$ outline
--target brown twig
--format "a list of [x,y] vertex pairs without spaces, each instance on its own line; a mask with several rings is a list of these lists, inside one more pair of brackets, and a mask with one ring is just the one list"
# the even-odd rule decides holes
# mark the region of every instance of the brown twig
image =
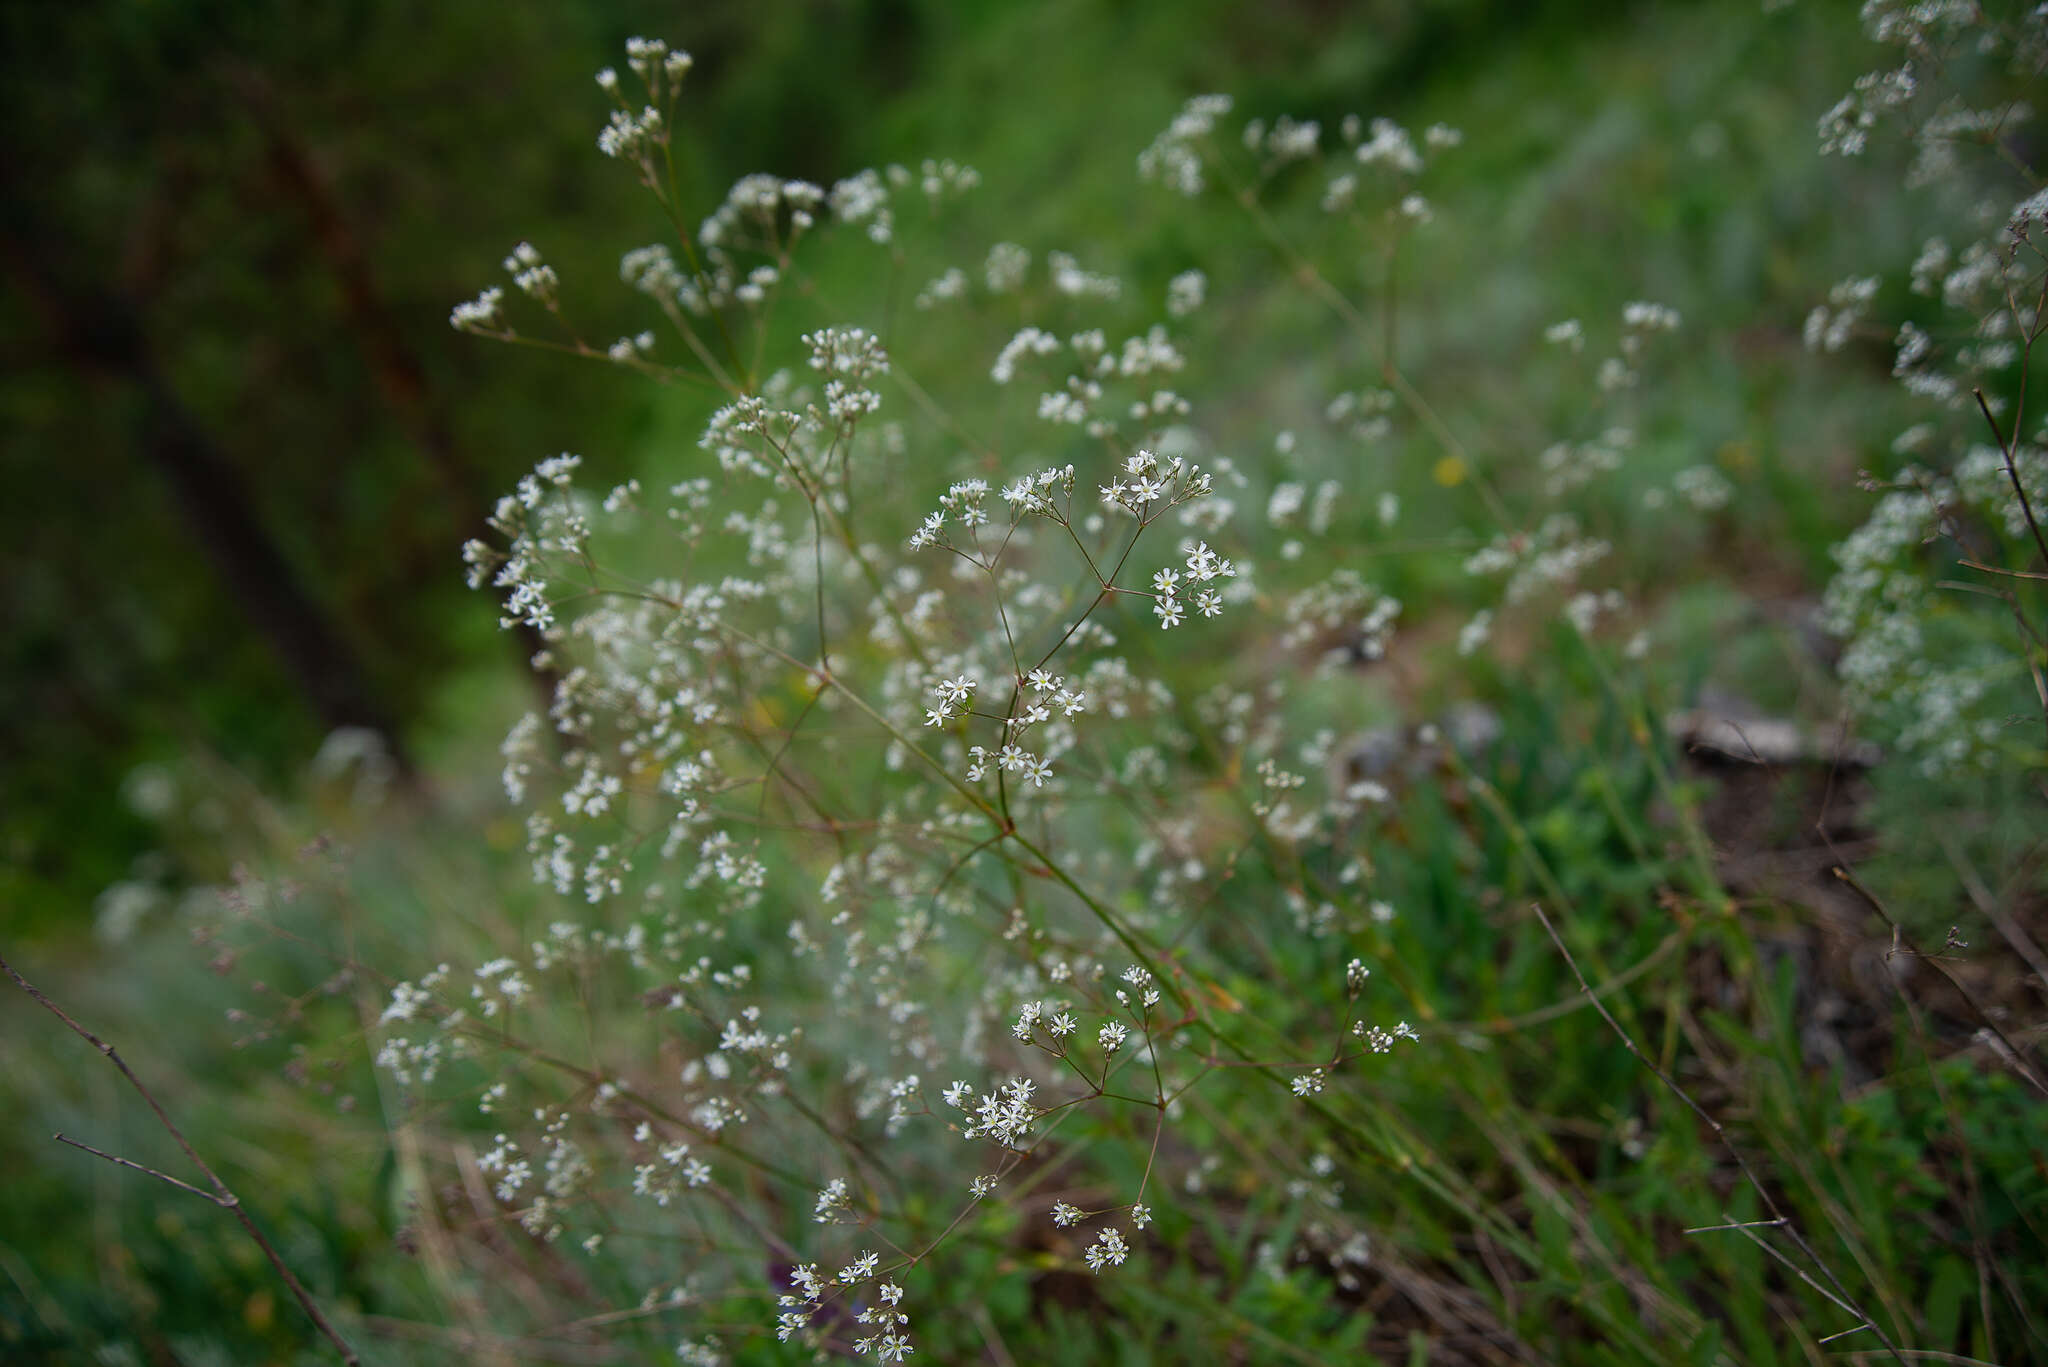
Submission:
[[1956,992],[1988,1034],[2004,1046],[2006,1063],[2042,1095],[2048,1098],[2048,1084],[2030,1064],[2019,1048],[1992,1019],[1972,992],[1945,967],[1937,957],[1928,955],[1917,949],[1880,900],[1856,878],[1844,863],[1837,862],[1831,871],[1836,879],[1854,892],[1860,900],[1883,920],[1891,932],[1894,953],[1908,954],[1933,968]]
[[[1998,444],[2004,466],[2036,548],[2041,554],[2044,568],[2048,568],[2048,537],[2044,535],[2016,466],[2016,455],[2019,442],[2019,414],[2015,413],[2015,427],[2010,441],[2002,431],[1981,388],[1971,391]],[[2044,720],[2048,720],[2048,681],[2030,657],[2027,662],[2043,707]],[[2038,646],[2043,645],[2039,636],[2030,626],[2016,599],[2010,599],[2009,605],[2023,633]],[[2021,377],[2021,404],[2024,405],[2025,370],[2023,365]],[[2034,333],[2026,338],[2026,353],[2030,356]],[[2044,286],[2044,298],[2048,298],[2048,286]]]
[[2048,573],[2007,569],[1990,565],[1962,556],[1957,563],[1965,567],[2000,576],[2037,581],[2048,581]]
[[1982,412],[1994,435],[2004,459],[2004,467],[2018,500],[2035,544],[2043,558],[2044,564],[2048,564],[2048,538],[2044,536],[2014,462],[2014,448],[2017,444],[2017,430],[2014,442],[2009,442],[1997,423],[1981,387],[1972,391]]
[[353,1348],[338,1332],[245,1209],[238,1197],[199,1155],[147,1087],[111,1045],[80,1024],[0,957],[0,967],[16,985],[69,1029],[106,1057],[144,1100],[160,1124],[196,1168],[205,1176],[212,1189],[211,1193],[157,1171],[82,1144],[58,1134],[56,1139],[125,1167],[133,1168],[200,1196],[231,1212],[251,1237],[315,1325],[334,1347],[343,1361],[353,1367],[361,1361]]
[[52,1136],[55,1141],[83,1150],[114,1164],[135,1170],[198,1196],[215,1204],[223,1204],[218,1196],[170,1175],[120,1156],[106,1152],[65,1135],[60,1131]]
[[2032,970],[2044,988],[2048,988],[2048,958],[2020,924],[2010,916],[1971,866],[1967,863],[1957,842],[1950,835],[1942,834],[1941,843],[1969,899]]

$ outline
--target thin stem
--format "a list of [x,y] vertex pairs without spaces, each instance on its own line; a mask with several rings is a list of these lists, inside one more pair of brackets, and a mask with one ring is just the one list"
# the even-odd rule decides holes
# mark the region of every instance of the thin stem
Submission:
[[[1237,193],[1236,198],[1261,233],[1291,264],[1295,278],[1328,305],[1368,346],[1376,342],[1369,319],[1289,241],[1249,189]],[[1466,448],[1396,365],[1390,351],[1382,358],[1382,378],[1452,457],[1456,459],[1490,514],[1504,529],[1518,525],[1470,457]]]
[[[694,275],[702,281],[706,276],[691,233],[681,217],[679,183],[671,141],[665,135],[661,143],[666,179],[666,192],[656,188],[655,198],[669,218]],[[722,310],[713,307],[711,314],[728,356],[736,366],[740,363],[739,349],[727,327]],[[706,352],[702,358],[722,386],[737,392],[753,392],[752,376],[742,376],[744,384],[736,385]]]
[[228,1206],[217,1194],[209,1192],[160,1171],[96,1148],[58,1132],[51,1137],[58,1142],[80,1149],[117,1165],[141,1172],[173,1186],[191,1193],[217,1205]]
[[[342,1361],[353,1366],[361,1361],[355,1351],[331,1323],[242,1205],[240,1199],[199,1155],[147,1087],[111,1045],[80,1024],[0,957],[0,971],[5,971],[17,986],[68,1028],[111,1061],[147,1105],[160,1124],[214,1189],[208,1199],[233,1213],[314,1324],[335,1348]],[[140,1165],[114,1159],[126,1165],[160,1177],[164,1176]],[[167,1181],[206,1196],[203,1191],[166,1177]]]
[[[1897,1361],[1905,1362],[1889,1338],[1870,1316],[1852,1304],[1845,1286],[1799,1232],[1727,1134],[1722,1124],[1644,1052],[1596,995],[1561,936],[1540,905],[1531,907],[1597,1012],[1634,1057],[1714,1133],[1775,1222],[1810,1263],[1823,1274],[1835,1290],[1829,1292],[1787,1259],[1785,1264],[1832,1301],[1865,1322]],[[1739,1231],[1780,1260],[1783,1256],[1748,1229]]]
[[2027,493],[2014,465],[2013,450],[2016,443],[2008,442],[1991,411],[1981,388],[1974,388],[1972,392],[2004,455],[2004,467],[2017,497],[2036,546],[2042,556],[2044,564],[2048,564],[2048,543],[2036,518]]
[[1116,915],[1083,888],[1048,854],[1017,830],[1008,831],[1009,837],[1036,860],[1040,866],[1076,896],[1162,986],[1174,994],[1184,1008],[1191,1005],[1191,998],[1175,981],[1162,973],[1158,965]]
[[1998,1041],[2004,1050],[2004,1061],[2043,1096],[2048,1098],[2048,1085],[2028,1062],[2017,1046],[1991,1018],[1974,994],[1936,958],[1918,951],[1906,936],[1904,930],[1875,895],[1856,878],[1846,865],[1838,860],[1831,871],[1834,877],[1855,893],[1891,930],[1893,946],[1891,952],[1908,954],[1929,965],[1949,983],[1976,1016],[1983,1030]]

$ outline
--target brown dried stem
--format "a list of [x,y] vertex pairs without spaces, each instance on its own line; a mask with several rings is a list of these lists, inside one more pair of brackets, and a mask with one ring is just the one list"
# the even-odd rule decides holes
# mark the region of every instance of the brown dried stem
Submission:
[[78,1022],[0,957],[0,967],[17,986],[69,1029],[106,1057],[144,1100],[160,1124],[213,1188],[210,1192],[134,1162],[112,1155],[57,1134],[54,1138],[124,1167],[132,1168],[208,1200],[231,1212],[251,1237],[317,1328],[332,1344],[344,1363],[354,1367],[361,1361],[353,1348],[339,1333],[221,1177],[199,1155],[147,1087],[112,1046]]
[[1887,955],[1906,954],[1928,965],[1953,989],[1977,1020],[1984,1037],[1996,1040],[2002,1047],[2002,1061],[2042,1096],[2048,1098],[2048,1084],[2030,1063],[2019,1047],[1992,1018],[1971,990],[1945,967],[1939,958],[1920,951],[1912,942],[1901,925],[1872,891],[1859,881],[1844,862],[1838,859],[1831,871],[1832,875],[1852,892],[1885,923],[1891,934],[1892,947]]

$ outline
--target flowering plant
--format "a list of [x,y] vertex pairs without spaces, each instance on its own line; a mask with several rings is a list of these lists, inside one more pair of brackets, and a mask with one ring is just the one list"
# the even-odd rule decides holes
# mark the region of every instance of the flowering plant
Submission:
[[[900,1362],[958,1305],[957,1269],[1001,1280],[1005,1248],[1103,1287],[1151,1259],[1177,1263],[1217,1211],[1258,1207],[1232,1173],[1282,1171],[1314,1234],[1259,1240],[1258,1260],[1277,1282],[1306,1248],[1349,1290],[1373,1245],[1346,1192],[1398,1181],[1532,1265],[1537,1242],[1377,1096],[1488,1049],[1488,1027],[1447,1024],[1402,951],[1426,941],[1378,858],[1433,787],[1492,819],[1493,875],[1568,910],[1577,892],[1502,794],[1485,717],[1408,727],[1391,754],[1345,741],[1344,683],[1396,656],[1406,585],[1457,582],[1456,658],[1480,656],[1498,636],[1548,629],[1576,649],[1627,726],[1642,793],[1676,821],[1675,854],[1657,855],[1601,759],[1587,770],[1645,882],[1684,885],[1710,915],[1731,914],[1691,796],[1658,755],[1633,667],[1651,651],[1650,616],[1613,573],[1613,541],[1585,498],[1637,451],[1657,349],[1681,324],[1664,304],[1630,301],[1612,325],[1565,319],[1537,344],[1586,374],[1576,422],[1522,467],[1475,454],[1402,367],[1396,322],[1401,251],[1433,230],[1428,176],[1461,135],[1378,120],[1250,119],[1227,137],[1228,98],[1191,99],[1136,160],[1157,194],[1226,202],[1353,348],[1315,431],[1265,430],[1281,478],[1229,439],[1191,379],[1219,369],[1216,280],[1185,262],[1151,299],[1077,255],[1005,242],[949,257],[938,225],[981,176],[947,160],[863,171],[829,186],[753,174],[696,224],[686,218],[669,144],[689,57],[636,39],[598,146],[639,176],[674,235],[622,257],[621,281],[647,298],[650,328],[603,345],[577,330],[569,287],[529,243],[505,260],[518,300],[493,287],[453,311],[458,330],[614,364],[704,396],[701,436],[658,475],[587,489],[576,454],[541,461],[464,551],[471,583],[500,597],[503,624],[538,632],[552,699],[511,728],[502,755],[534,879],[567,907],[538,933],[395,984],[381,1010],[378,1062],[395,1085],[490,1117],[474,1169],[494,1200],[564,1271],[612,1287],[616,1316],[678,1316],[685,1360],[712,1361],[758,1338]],[[1845,666],[1855,702],[1906,598],[1866,574],[1950,504],[1932,483],[1848,544],[1829,622],[1856,635]],[[1672,1284],[1638,1277],[1630,1299],[1580,1305],[1605,1339],[1654,1356],[1652,1321],[1699,1335],[1708,1322]],[[1556,1186],[1549,1137],[1500,1132],[1472,1091],[1471,1118],[1610,1272],[1635,1275]],[[830,244],[918,280],[910,313],[834,305],[807,261]],[[1807,1284],[1884,1336],[1738,1153],[1735,1159]],[[1400,494],[1357,473],[1390,451],[1428,451],[1431,484],[1447,496],[1406,546]],[[1719,516],[1736,494],[1717,467],[1695,463],[1647,491],[1645,513]],[[2039,453],[2003,441],[1953,484],[1991,498],[2001,469],[2025,506]],[[1826,347],[1871,294],[1844,288],[1808,329]],[[2005,315],[2024,340],[1976,362],[2021,366],[2037,319],[2012,296]],[[1317,257],[1364,247],[1369,282],[1347,287]],[[2032,288],[2014,248],[1970,278]],[[926,335],[977,361],[967,379],[930,360]],[[1842,151],[1867,127],[1856,105],[1828,116]],[[1287,1113],[1285,1151],[1242,1116]],[[1515,1331],[1467,1304],[1482,1337]],[[1632,1052],[1632,1025],[1599,1009]]]

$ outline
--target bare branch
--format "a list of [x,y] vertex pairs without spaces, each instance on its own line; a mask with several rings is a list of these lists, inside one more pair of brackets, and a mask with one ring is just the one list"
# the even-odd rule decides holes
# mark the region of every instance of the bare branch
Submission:
[[228,1206],[219,1196],[157,1170],[120,1156],[103,1151],[58,1132],[52,1136],[56,1141],[85,1151],[112,1163],[138,1171],[168,1184],[196,1195],[216,1205]]
[[2003,1060],[2025,1081],[2044,1097],[2048,1097],[2048,1084],[2027,1060],[2018,1047],[1991,1018],[1974,994],[1935,957],[1926,954],[1913,945],[1901,926],[1877,897],[1854,876],[1845,863],[1838,861],[1831,871],[1835,878],[1855,893],[1860,900],[1883,920],[1891,932],[1894,949],[1889,952],[1907,954],[1931,966],[1955,991],[1976,1017],[1984,1031],[2004,1047]]
[[[303,1309],[349,1367],[357,1367],[361,1359],[324,1314],[312,1297],[243,1207],[239,1198],[199,1155],[146,1086],[111,1045],[78,1022],[0,957],[0,971],[4,971],[25,993],[113,1063],[148,1106],[160,1124],[213,1188],[212,1194],[126,1160],[91,1149],[98,1156],[144,1172],[203,1196],[231,1212],[258,1246]],[[58,1134],[57,1139],[81,1148],[87,1147]]]
[[1990,426],[2004,458],[2004,467],[2017,497],[2036,546],[2043,558],[2044,564],[2048,564],[2048,542],[2037,520],[2029,498],[2016,469],[2015,463],[2016,431],[2010,443],[1995,420],[1981,387],[1972,391],[1987,422]]

